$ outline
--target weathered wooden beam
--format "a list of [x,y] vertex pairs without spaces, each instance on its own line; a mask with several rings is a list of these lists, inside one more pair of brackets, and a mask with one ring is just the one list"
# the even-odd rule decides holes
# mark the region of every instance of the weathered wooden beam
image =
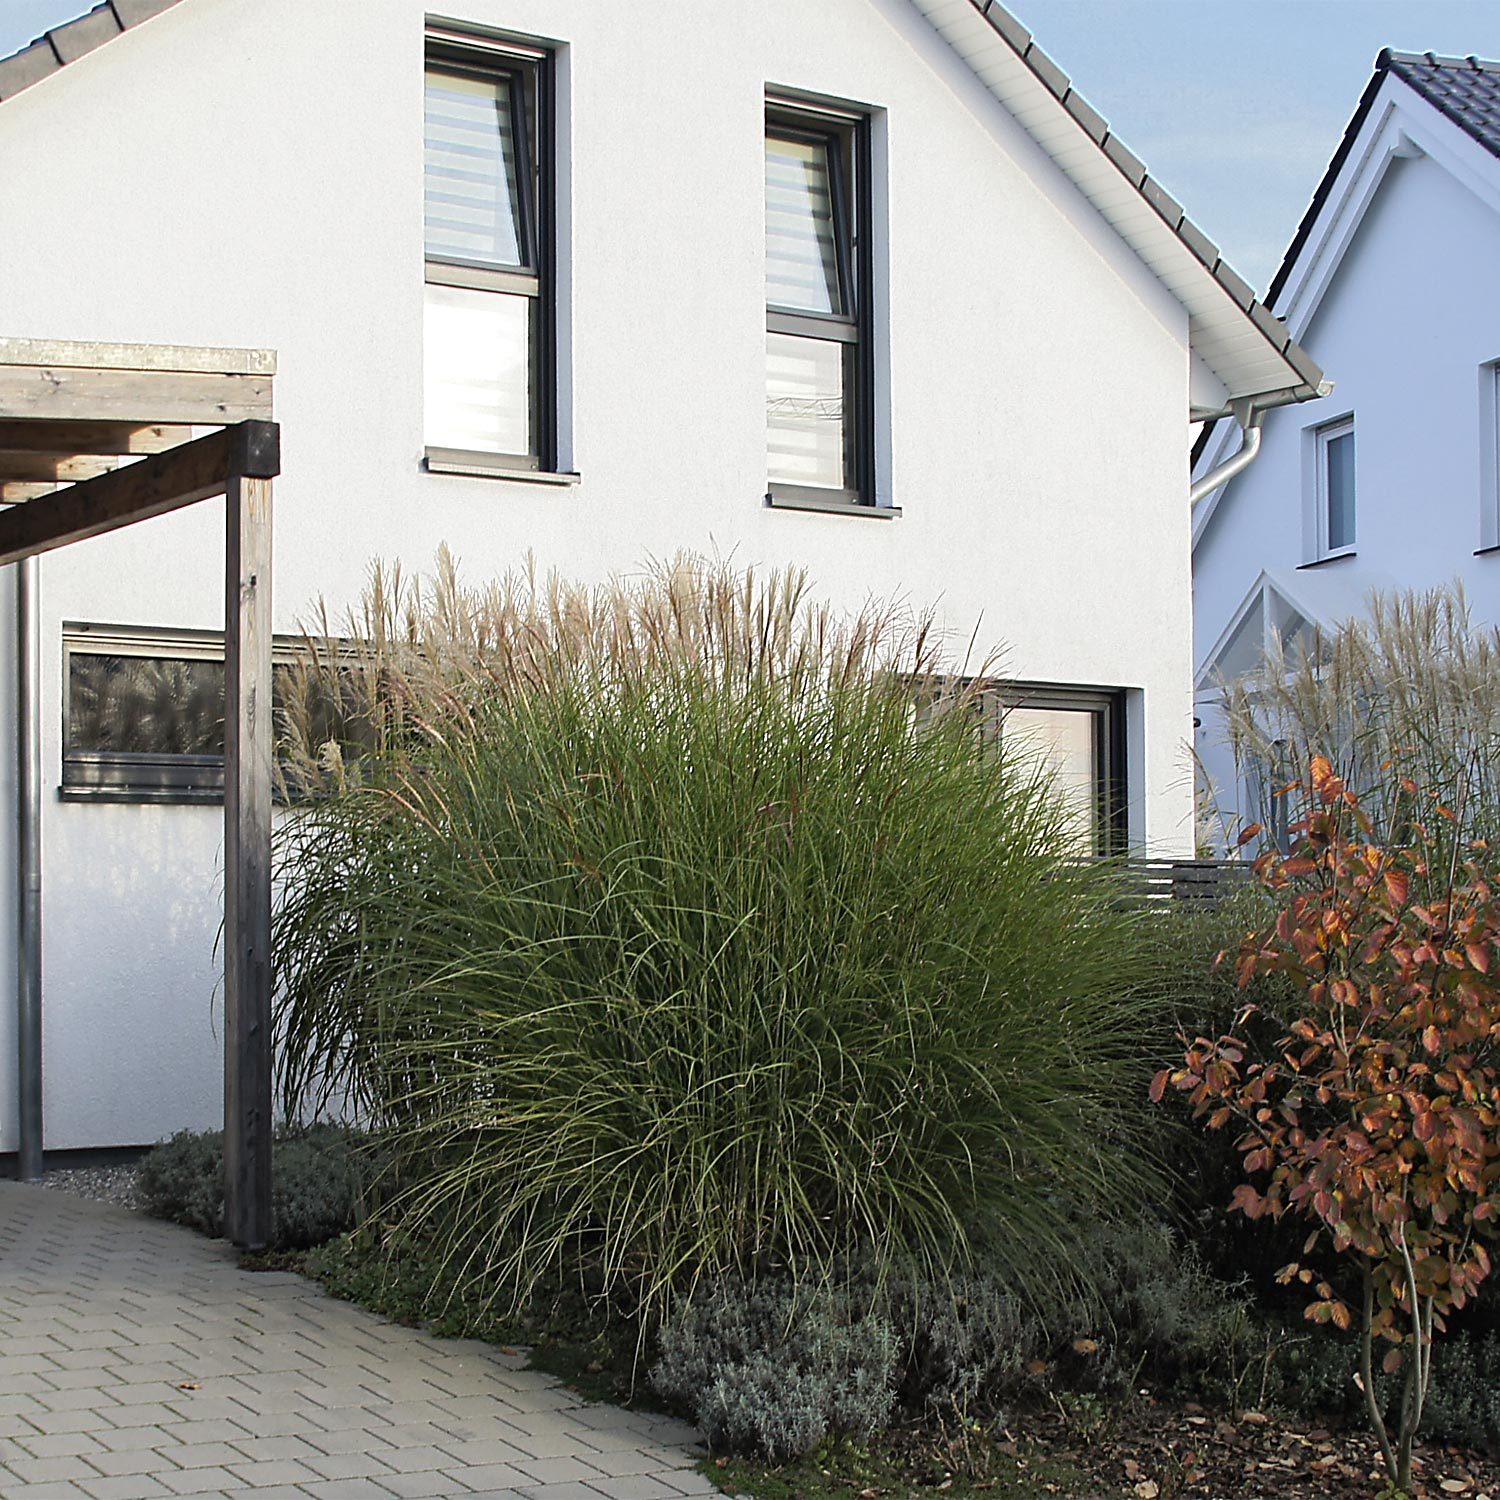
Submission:
[[69,456],[61,454],[38,453],[0,448],[0,483],[12,481],[46,481],[54,483],[66,483],[112,471],[119,465],[116,457],[90,454]]
[[192,440],[192,427],[185,424],[173,425],[75,421],[17,420],[0,418],[0,450],[67,456],[87,454],[123,456],[156,453]]
[[138,372],[150,371],[231,374],[275,375],[276,359],[274,350],[220,347],[0,338],[0,364],[63,366]]
[[271,863],[272,643],[271,598],[271,479],[238,472],[232,476],[226,497],[225,742],[225,1234],[235,1244],[252,1249],[266,1246],[272,1233]]
[[272,412],[272,379],[271,375],[143,370],[38,364],[12,364],[0,360],[0,411],[9,417],[75,420],[127,421],[139,424],[169,423],[224,424],[250,419],[269,419]]
[[[268,479],[279,472],[279,428],[272,422],[246,421],[116,470],[40,496],[0,514],[0,565],[129,525],[226,492],[231,476]],[[11,490],[26,486],[0,486],[0,500]]]
[[57,488],[55,483],[35,481],[31,482],[12,481],[0,483],[0,505],[14,505],[35,500],[51,495]]

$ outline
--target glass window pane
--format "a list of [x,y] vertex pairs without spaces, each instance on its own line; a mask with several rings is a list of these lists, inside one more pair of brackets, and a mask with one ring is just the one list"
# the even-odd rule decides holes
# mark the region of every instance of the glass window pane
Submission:
[[75,652],[69,655],[68,752],[122,752],[138,754],[224,754],[225,673],[222,661]]
[[765,151],[767,295],[768,305],[822,314],[841,314],[846,311],[840,289],[828,141],[801,140],[767,133]]
[[1102,728],[1102,714],[1087,709],[1063,709],[1021,705],[1002,710],[1001,737],[1005,749],[1042,763],[1069,809],[1069,832],[1088,853],[1098,853],[1102,790],[1098,778],[1098,738]]
[[1326,439],[1324,447],[1326,482],[1328,547],[1332,551],[1355,544],[1355,434],[1350,430]]
[[532,452],[530,328],[532,299],[525,296],[427,284],[424,347],[425,445],[510,455]]
[[521,183],[513,123],[511,77],[504,75],[486,78],[429,70],[425,78],[425,182],[424,195],[426,252],[429,257],[456,258],[512,267],[526,266],[520,206]]
[[771,480],[801,485],[839,489],[845,488],[844,391],[844,346],[840,343],[770,333],[767,338],[768,377],[767,396],[768,475]]

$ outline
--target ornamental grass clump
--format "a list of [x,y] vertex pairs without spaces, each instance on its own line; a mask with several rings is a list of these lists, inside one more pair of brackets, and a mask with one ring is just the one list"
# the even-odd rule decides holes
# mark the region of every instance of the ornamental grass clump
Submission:
[[854,1257],[876,1283],[893,1265],[955,1268],[982,1237],[989,1263],[1023,1289],[1066,1278],[1081,1203],[1107,1211],[1144,1190],[1146,1153],[1118,1103],[1145,1085],[1144,1045],[1156,1022],[1148,943],[1107,868],[1075,857],[1076,819],[1035,761],[1008,756],[986,724],[983,682],[953,685],[923,621],[874,605],[847,620],[814,603],[800,573],[757,576],[688,559],[629,581],[586,590],[521,574],[484,591],[463,591],[446,561],[432,587],[377,574],[349,644],[310,652],[308,670],[369,687],[351,741],[370,747],[357,765],[312,742],[298,775],[325,785],[282,833],[275,961],[283,989],[279,1038],[289,1110],[347,1095],[385,1135],[401,1194],[386,1216],[465,1278],[515,1301],[545,1277],[574,1273],[610,1304],[649,1314],[706,1276],[822,1276]]

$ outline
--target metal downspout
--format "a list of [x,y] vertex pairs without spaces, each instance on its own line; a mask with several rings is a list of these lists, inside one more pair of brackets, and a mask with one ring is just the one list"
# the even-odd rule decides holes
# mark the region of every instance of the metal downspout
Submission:
[[1239,450],[1230,458],[1216,467],[1190,487],[1190,506],[1195,506],[1222,485],[1249,467],[1258,455],[1261,442],[1261,422],[1265,412],[1255,408],[1251,399],[1239,398],[1231,403],[1231,411],[1243,434],[1243,441]]
[[41,985],[41,798],[40,691],[41,671],[39,561],[35,555],[16,563],[16,609],[17,831],[17,981],[18,1023],[19,1175],[22,1180],[38,1180],[43,1174],[42,1030]]

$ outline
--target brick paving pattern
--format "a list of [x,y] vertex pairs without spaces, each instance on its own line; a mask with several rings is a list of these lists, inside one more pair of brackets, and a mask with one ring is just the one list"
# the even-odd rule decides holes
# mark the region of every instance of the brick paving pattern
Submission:
[[290,1273],[244,1273],[229,1246],[121,1209],[26,1185],[0,1181],[0,1497],[11,1500],[145,1500],[150,1497],[255,1495],[258,1500],[388,1500],[399,1497],[490,1496],[518,1500],[671,1500],[715,1492],[692,1466],[702,1452],[692,1428],[672,1420],[583,1402],[549,1377],[523,1370],[523,1357],[472,1341],[436,1339],[326,1297],[314,1284]]

